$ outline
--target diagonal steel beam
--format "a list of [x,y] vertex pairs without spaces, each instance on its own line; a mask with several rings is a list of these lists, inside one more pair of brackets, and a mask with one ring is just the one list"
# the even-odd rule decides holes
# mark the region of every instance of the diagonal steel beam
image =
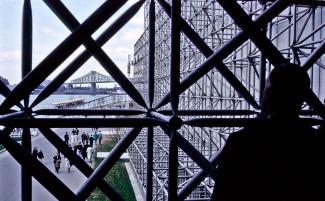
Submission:
[[[11,92],[11,90],[6,86],[8,85],[5,85],[2,81],[1,79],[0,81],[0,94],[4,96],[5,97],[7,97]],[[18,105],[17,106],[21,109],[22,109],[24,108],[22,104],[20,102],[16,104]]]
[[[91,52],[87,50],[85,50],[77,57],[62,71],[58,74],[56,78],[52,80],[52,82],[48,85],[42,91],[37,97],[31,105],[31,108],[35,106],[39,103],[44,100],[63,84],[66,80],[84,64],[91,56]],[[102,46],[113,36],[136,14],[143,4],[139,2],[136,3],[129,8],[104,31],[103,32],[96,41],[97,45]]]
[[[96,42],[91,36],[90,36],[85,39],[84,45],[93,55],[96,59],[102,66],[112,77],[130,97],[137,103],[145,108],[147,108],[146,104],[140,93],[122,72],[117,66],[107,55],[100,47]],[[81,25],[78,21],[73,15],[65,6],[61,1],[51,0],[43,0],[48,6],[57,16],[68,28],[71,31],[73,31]],[[138,2],[141,4],[144,0]]]
[[119,159],[120,157],[135,139],[138,135],[142,129],[143,128],[134,128],[128,132],[114,147],[107,158],[103,160],[93,173],[85,183],[79,190],[77,194],[80,199],[85,200],[95,188],[97,183],[107,174]]
[[[248,34],[250,38],[254,43],[261,51],[270,62],[276,67],[280,64],[288,62],[283,56],[267,37],[263,33],[256,25],[235,0],[217,0],[219,3],[235,21],[239,27],[241,27],[246,34]],[[325,106],[321,102],[317,96],[313,93],[311,89],[310,89],[306,98],[306,102],[317,111],[318,111],[320,116],[325,117]]]
[[[234,51],[248,39],[248,37],[245,32],[241,31],[227,43],[221,47],[219,49],[206,59],[206,61],[199,66],[183,79],[180,86],[181,87],[180,91],[184,90],[193,84],[213,68],[215,64],[221,61]],[[284,10],[288,5],[288,0],[281,0],[274,3],[257,18],[254,25],[258,28],[262,28],[264,26],[276,16]],[[170,94],[166,94],[157,105],[155,108],[158,108],[168,103]]]
[[[249,92],[237,78],[222,61],[220,61],[216,62],[215,67],[225,78],[234,88],[237,92],[245,98],[251,105],[257,109],[259,108],[259,107],[255,100]],[[193,43],[203,54],[207,58],[213,54],[213,51],[202,39],[190,26],[182,17],[179,22],[179,25],[184,34],[190,39]],[[187,88],[193,84],[192,78],[187,80],[183,79],[180,85],[180,92],[179,94],[186,90]],[[171,8],[169,4],[164,0],[158,0],[161,6],[167,14],[170,18],[171,16]],[[169,98],[165,97],[165,101],[160,102],[156,108],[159,108],[162,104],[166,104],[169,102],[167,102]],[[166,96],[170,97],[170,92]]]
[[[55,134],[51,129],[47,128],[39,128],[40,131],[49,141],[53,145],[59,150],[63,153],[63,155],[69,159],[71,162],[72,160],[74,164],[85,176],[89,177],[94,171],[88,164],[77,155],[74,152],[70,147],[64,143],[60,137]],[[98,182],[98,188],[109,198],[113,200],[122,201],[123,199],[114,189],[103,180],[102,180]]]
[[24,117],[26,116],[26,112],[24,111],[17,111],[15,112],[3,115],[0,116],[0,121],[6,119],[11,119]]
[[302,66],[304,69],[304,70],[308,71],[312,66],[320,57],[324,55],[325,51],[325,39],[316,50],[312,52],[305,62]]
[[[196,163],[201,167],[201,169],[205,171],[212,179],[216,180],[217,176],[216,168],[210,162],[189,142],[179,133],[176,130],[177,134],[177,140],[179,144],[179,147]],[[167,128],[167,126],[161,126],[161,127],[168,136],[170,136],[170,129]]]
[[[194,175],[178,193],[177,198],[177,200],[185,200],[186,197],[202,182],[207,175],[207,173],[202,169]],[[223,147],[221,148],[220,148],[216,154],[212,156],[209,162],[214,166],[217,166],[220,156],[220,154],[222,151]]]
[[53,195],[59,200],[65,200],[78,201],[80,200],[70,189],[66,187],[64,183],[61,181],[54,175],[39,161],[34,157],[14,140],[0,131],[0,139],[2,143],[6,148],[8,152],[12,155],[15,160],[28,170],[31,175],[38,181]]
[[10,109],[14,105],[31,93],[33,89],[34,89],[62,63],[69,56],[82,44],[84,40],[88,37],[94,32],[127,1],[125,0],[110,0],[104,2],[91,16],[87,18],[83,24],[81,25],[71,34],[58,46],[36,67],[21,81],[9,95],[0,106],[0,111],[4,109]]
[[223,8],[232,18],[236,23],[249,37],[274,66],[277,66],[283,63],[287,62],[287,61],[277,48],[272,44],[271,40],[266,37],[265,33],[258,27],[256,25],[253,21],[240,6],[235,0],[217,0],[217,1]]

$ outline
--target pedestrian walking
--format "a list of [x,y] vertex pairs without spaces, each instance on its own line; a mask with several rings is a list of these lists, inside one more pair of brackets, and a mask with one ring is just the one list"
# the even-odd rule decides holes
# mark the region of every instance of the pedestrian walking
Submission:
[[43,164],[44,162],[44,155],[42,151],[43,150],[39,150],[39,151],[37,155],[39,159]]
[[53,156],[53,160],[54,166],[56,173],[58,173],[60,168],[61,158],[58,154],[57,154]]
[[66,166],[68,173],[70,173],[71,163],[70,165],[70,161],[67,157],[66,159]]
[[100,146],[101,144],[101,143],[103,136],[101,130],[99,130],[98,135],[98,140]]
[[89,144],[91,148],[93,145],[93,143],[94,139],[92,135],[89,137]]
[[97,144],[98,135],[96,131],[95,131],[93,135],[94,144]]
[[68,144],[69,144],[69,136],[67,131],[64,136],[65,143]]
[[80,141],[75,147],[76,151],[78,156],[82,157],[82,146]]
[[87,156],[87,149],[88,145],[83,145],[81,152],[81,153],[83,160],[85,160]]
[[32,154],[36,159],[38,156],[38,151],[37,147],[34,147],[32,153]]
[[89,135],[90,134],[86,133],[85,139],[86,141],[87,146],[88,145],[89,139]]
[[86,142],[86,135],[84,131],[83,134],[81,136],[82,144],[85,144]]
[[87,153],[87,159],[90,164],[92,161],[92,156],[93,152],[91,146],[88,146],[86,151]]

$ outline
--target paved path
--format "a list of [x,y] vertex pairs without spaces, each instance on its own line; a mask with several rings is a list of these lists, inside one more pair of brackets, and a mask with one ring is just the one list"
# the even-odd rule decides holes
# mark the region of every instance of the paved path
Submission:
[[[19,164],[13,159],[9,153],[5,151],[6,152],[0,153],[0,201],[20,201],[21,192],[20,177],[21,173],[20,172],[21,169]],[[47,140],[42,134],[32,139],[32,147],[37,147],[43,151],[45,158],[44,166],[45,164],[48,169],[58,176],[58,178],[66,184],[70,188],[75,192],[79,189],[84,182],[86,178],[83,174],[78,171],[73,165],[69,174],[65,166],[65,160],[66,159],[62,158],[61,168],[59,174],[55,173],[53,164],[52,160],[54,153],[55,155],[56,150]],[[34,179],[33,180],[33,201],[53,201],[58,200],[53,196]],[[65,131],[69,131],[70,134],[72,129],[56,129],[55,131],[62,139]],[[79,135],[84,131],[80,129]]]

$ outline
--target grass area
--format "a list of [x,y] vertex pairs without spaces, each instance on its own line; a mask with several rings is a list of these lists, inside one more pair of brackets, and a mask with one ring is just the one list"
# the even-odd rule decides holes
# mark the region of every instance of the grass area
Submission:
[[[131,201],[136,201],[136,200],[131,184],[128,174],[125,167],[125,163],[122,161],[118,161],[106,176],[105,179],[106,182],[123,197],[124,200]],[[111,199],[106,198],[106,197],[100,190],[96,188],[87,200],[90,201],[108,201]],[[103,145],[97,147],[97,152],[111,151],[114,146],[115,142],[115,140],[110,139],[106,141],[104,141]],[[96,159],[96,166],[98,166],[103,159]]]

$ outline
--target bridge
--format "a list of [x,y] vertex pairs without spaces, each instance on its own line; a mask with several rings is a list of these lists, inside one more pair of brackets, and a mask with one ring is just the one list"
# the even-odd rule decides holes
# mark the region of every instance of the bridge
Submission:
[[70,81],[69,85],[78,84],[91,84],[91,90],[90,88],[91,93],[95,94],[97,92],[96,83],[115,83],[115,81],[111,76],[107,76],[102,74],[95,71],[90,71],[90,72],[76,79]]

